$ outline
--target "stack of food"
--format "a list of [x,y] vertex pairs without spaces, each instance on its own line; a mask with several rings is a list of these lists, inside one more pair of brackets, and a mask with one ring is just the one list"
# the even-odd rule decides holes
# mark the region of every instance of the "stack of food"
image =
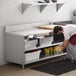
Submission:
[[54,47],[54,54],[57,54],[62,53],[62,46],[57,45],[57,46]]
[[45,56],[49,56],[62,53],[63,51],[62,50],[62,46],[57,45],[57,46],[50,47],[48,48],[44,48],[44,54]]
[[48,56],[53,55],[53,47],[48,47],[50,48],[44,48],[44,52],[45,56]]

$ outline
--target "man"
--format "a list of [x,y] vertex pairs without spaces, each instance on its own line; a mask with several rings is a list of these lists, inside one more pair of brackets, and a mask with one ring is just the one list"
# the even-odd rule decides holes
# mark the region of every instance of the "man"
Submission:
[[[67,47],[66,51],[67,49],[67,58],[76,59],[76,53],[75,49],[76,51],[75,47],[76,49],[76,45],[72,45],[69,40],[71,36],[75,35],[76,33],[76,25],[72,24],[69,24],[65,26],[60,27],[62,26],[58,26],[54,27],[53,33],[54,35],[53,36],[54,38],[53,39],[54,41],[59,40],[59,36],[60,38],[63,42],[62,46],[62,50],[63,50]],[[62,33],[62,35],[64,36],[60,37]],[[57,33],[57,37],[56,35]],[[55,33],[56,33],[56,34],[55,35]],[[64,37],[64,38],[63,39],[63,37]],[[71,56],[71,57],[70,58],[70,56]]]
[[65,39],[63,43],[63,49],[69,44],[69,40],[72,35],[76,34],[76,25],[72,24],[67,24],[69,25],[63,26],[64,33],[63,31]]

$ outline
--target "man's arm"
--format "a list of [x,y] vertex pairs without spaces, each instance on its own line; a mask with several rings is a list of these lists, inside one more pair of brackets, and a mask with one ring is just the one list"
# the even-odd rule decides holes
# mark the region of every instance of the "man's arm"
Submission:
[[64,40],[62,46],[62,50],[64,50],[67,46],[69,42],[68,40]]

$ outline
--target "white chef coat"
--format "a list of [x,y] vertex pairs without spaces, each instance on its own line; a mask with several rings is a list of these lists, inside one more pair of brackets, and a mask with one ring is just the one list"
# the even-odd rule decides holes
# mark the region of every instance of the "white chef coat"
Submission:
[[68,24],[64,26],[63,27],[65,40],[68,40],[72,35],[76,34],[76,25],[74,24]]

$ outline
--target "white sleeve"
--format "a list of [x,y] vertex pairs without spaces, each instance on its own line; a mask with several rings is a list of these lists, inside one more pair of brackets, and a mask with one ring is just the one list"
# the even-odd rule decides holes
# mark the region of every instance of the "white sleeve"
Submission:
[[70,38],[69,33],[70,32],[64,32],[65,41],[66,40],[68,40]]
[[65,26],[64,29],[64,34],[65,40],[68,40],[70,37],[70,27]]
[[76,34],[76,25],[70,24],[67,25],[63,27],[64,31],[64,35],[66,41],[67,40],[73,35]]

